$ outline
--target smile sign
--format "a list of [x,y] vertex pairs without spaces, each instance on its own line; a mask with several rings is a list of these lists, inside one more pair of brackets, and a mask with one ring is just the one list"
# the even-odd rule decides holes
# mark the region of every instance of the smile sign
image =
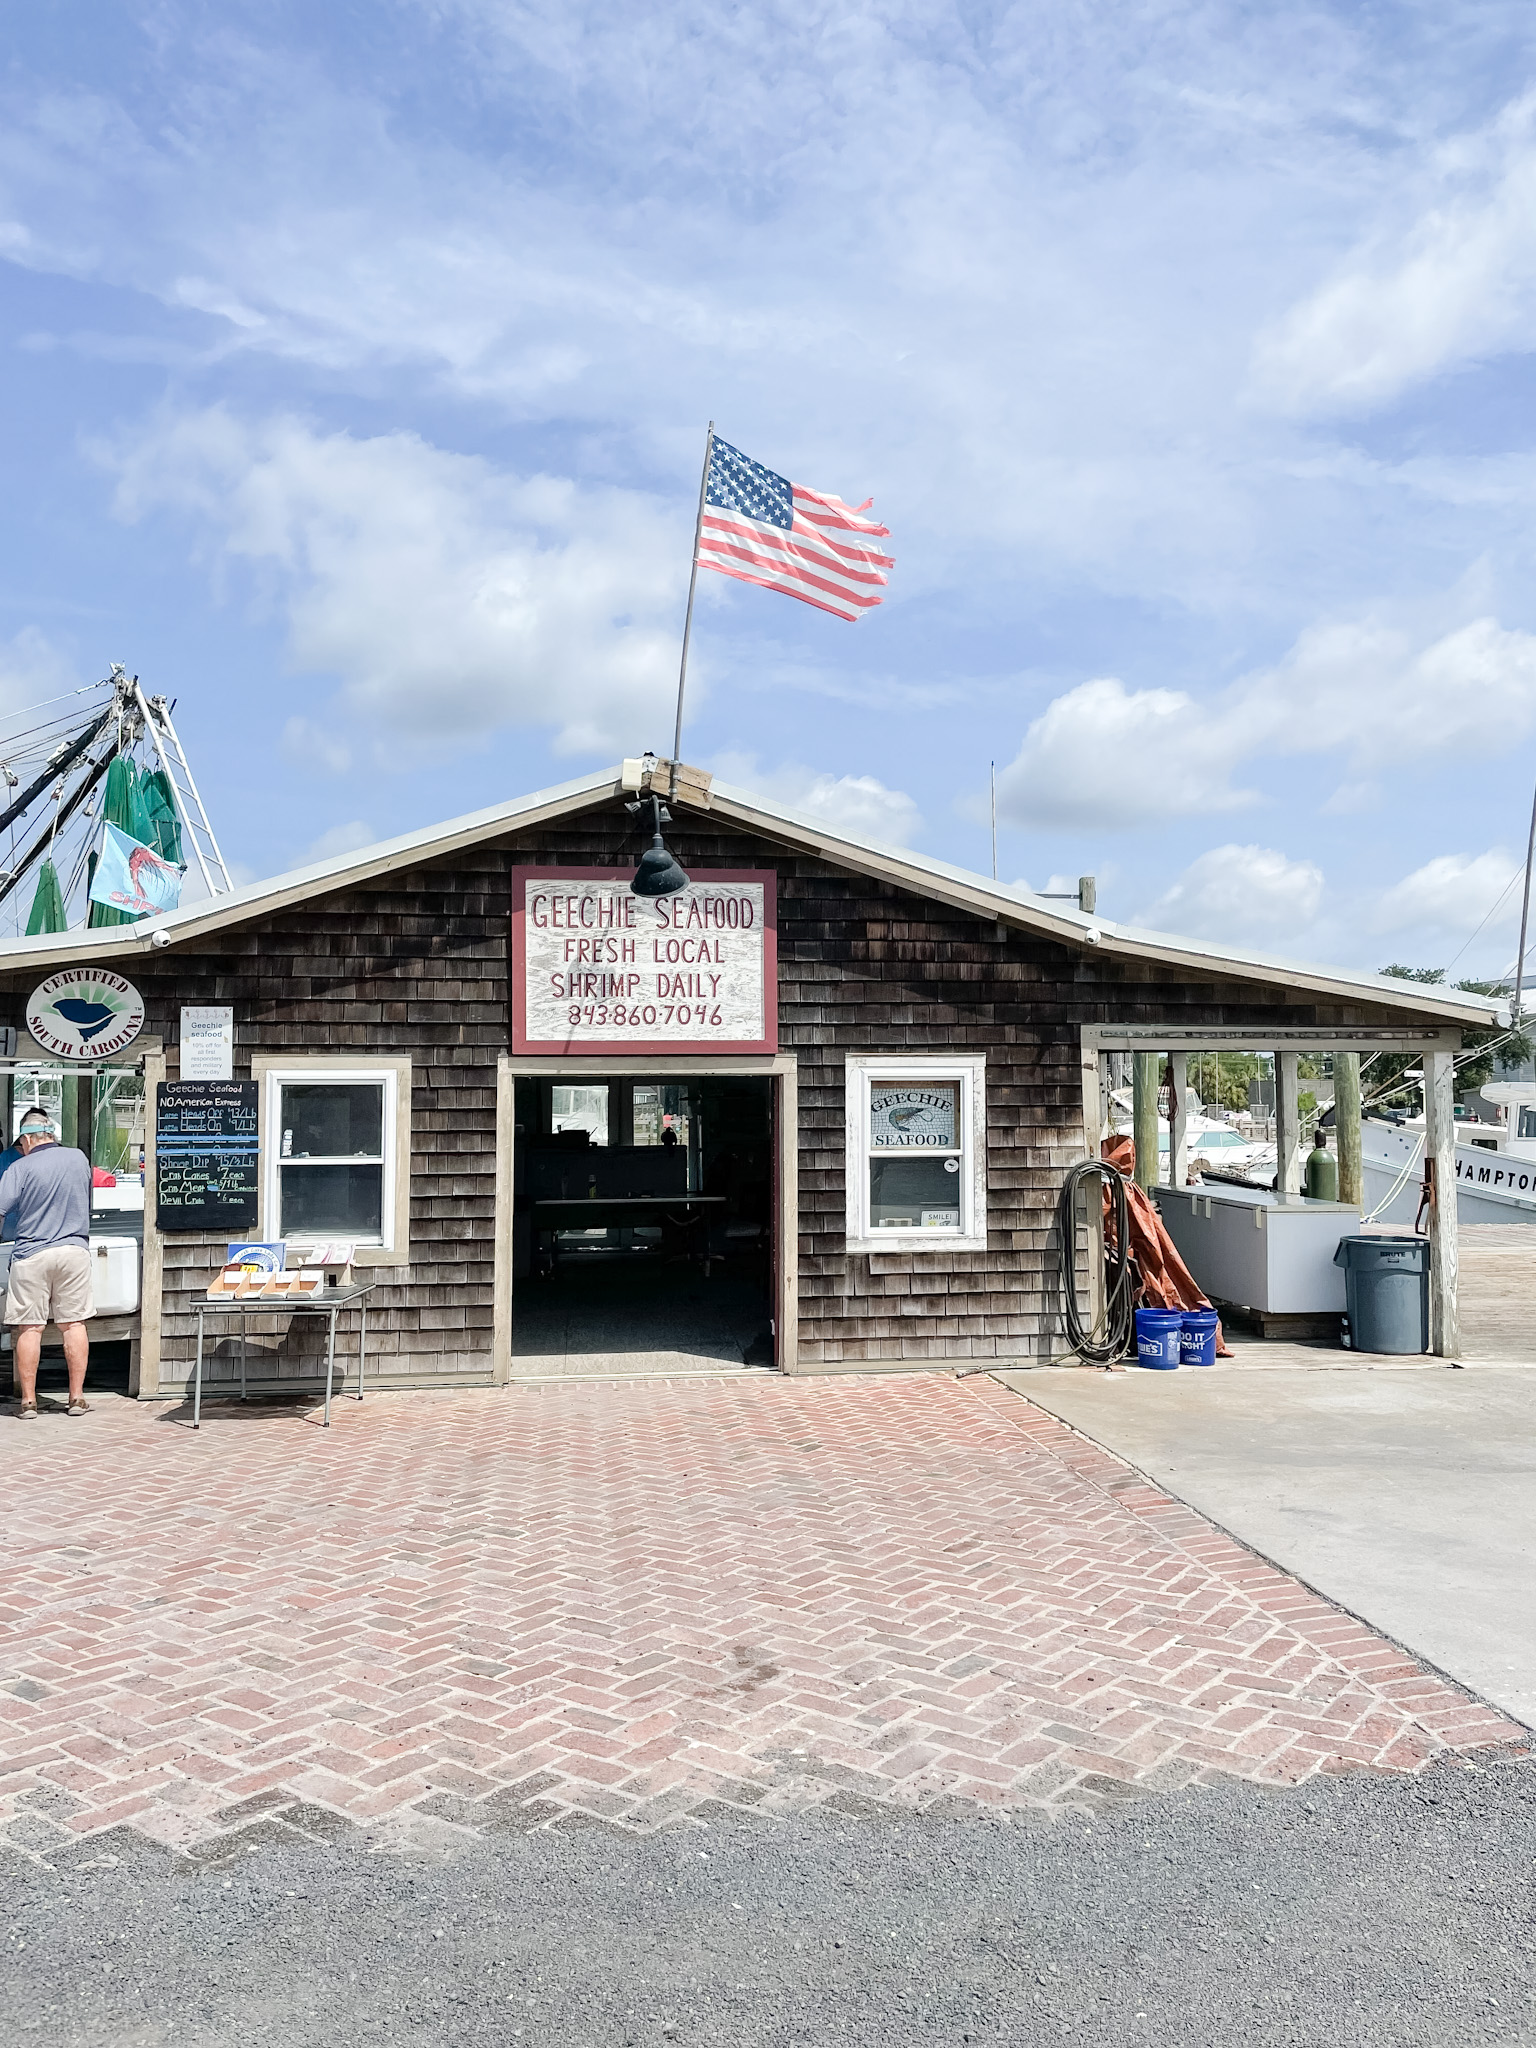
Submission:
[[637,897],[627,870],[522,868],[513,871],[513,1051],[523,1053],[709,1050],[727,1053],[777,1051],[775,873],[764,871],[703,871],[681,892],[661,898]]
[[124,1050],[138,1037],[144,1022],[144,1003],[139,991],[123,977],[101,968],[82,972],[66,972],[48,978],[34,991],[27,1004],[26,1027],[33,1039],[44,1051],[56,1057],[78,1061],[100,1061]]

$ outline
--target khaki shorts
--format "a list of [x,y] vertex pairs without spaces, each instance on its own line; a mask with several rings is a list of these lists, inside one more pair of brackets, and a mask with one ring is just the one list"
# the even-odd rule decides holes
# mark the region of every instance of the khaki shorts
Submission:
[[86,1246],[58,1245],[11,1262],[4,1314],[6,1325],[40,1326],[84,1321],[94,1315],[91,1255]]

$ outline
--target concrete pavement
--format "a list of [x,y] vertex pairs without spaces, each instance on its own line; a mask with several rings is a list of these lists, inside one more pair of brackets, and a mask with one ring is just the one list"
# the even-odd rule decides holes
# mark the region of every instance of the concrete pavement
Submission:
[[1072,1368],[999,1375],[1017,1391],[1120,1456],[1264,1555],[1523,1722],[1536,1727],[1536,1372],[1491,1368],[1460,1371],[1417,1363],[1399,1371],[1243,1370],[1102,1373]]

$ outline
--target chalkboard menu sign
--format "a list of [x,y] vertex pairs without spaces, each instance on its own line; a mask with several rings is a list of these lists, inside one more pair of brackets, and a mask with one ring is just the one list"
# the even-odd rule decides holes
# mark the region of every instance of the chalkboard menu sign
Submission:
[[161,1083],[157,1091],[156,1141],[157,1225],[162,1232],[246,1233],[255,1230],[259,1213],[258,1083],[232,1080]]

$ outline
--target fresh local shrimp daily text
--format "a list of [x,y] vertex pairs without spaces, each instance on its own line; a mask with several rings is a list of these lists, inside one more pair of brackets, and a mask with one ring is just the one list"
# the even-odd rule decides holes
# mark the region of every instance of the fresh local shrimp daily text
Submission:
[[772,870],[705,872],[678,894],[649,899],[632,894],[627,870],[522,868],[513,876],[513,1051],[669,1050],[702,1047],[722,1052],[775,1050],[776,876]]

